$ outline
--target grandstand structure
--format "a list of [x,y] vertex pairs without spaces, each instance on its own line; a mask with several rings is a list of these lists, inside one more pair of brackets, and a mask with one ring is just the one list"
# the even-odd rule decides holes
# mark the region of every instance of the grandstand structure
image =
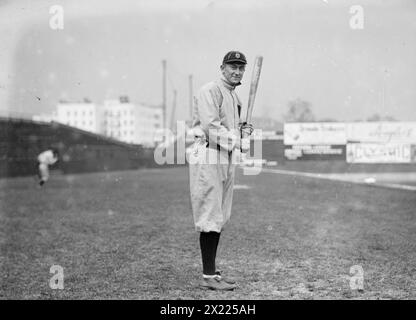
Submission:
[[156,166],[153,159],[153,148],[147,148],[140,145],[129,144],[107,137],[55,122],[40,122],[26,119],[0,118],[0,177],[32,175],[36,173],[36,157],[40,152],[52,147],[58,149],[60,153],[60,160],[55,169],[64,173],[122,170],[135,169]]

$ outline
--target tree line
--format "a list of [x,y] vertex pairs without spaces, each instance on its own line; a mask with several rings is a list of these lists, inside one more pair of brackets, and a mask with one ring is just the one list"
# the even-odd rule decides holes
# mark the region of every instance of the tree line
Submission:
[[[283,116],[284,122],[338,122],[339,120],[328,118],[318,119],[313,112],[312,107],[310,102],[297,98],[297,99],[289,101],[288,106],[287,112]],[[398,121],[393,117],[388,115],[384,116],[376,113],[363,120],[368,122],[389,121]],[[361,119],[356,121],[362,121]]]

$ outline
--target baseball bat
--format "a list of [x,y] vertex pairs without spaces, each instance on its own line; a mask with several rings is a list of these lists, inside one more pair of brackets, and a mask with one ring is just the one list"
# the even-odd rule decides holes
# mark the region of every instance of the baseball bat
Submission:
[[246,120],[245,122],[249,124],[251,123],[254,104],[256,94],[262,66],[263,58],[262,56],[257,56],[255,59],[251,81],[247,109]]

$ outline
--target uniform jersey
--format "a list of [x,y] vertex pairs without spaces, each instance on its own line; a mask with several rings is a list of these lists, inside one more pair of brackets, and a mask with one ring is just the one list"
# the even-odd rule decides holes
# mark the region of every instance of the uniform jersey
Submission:
[[52,165],[57,162],[58,158],[54,156],[54,155],[52,150],[48,150],[43,152],[38,155],[37,159],[39,163],[48,165]]
[[219,146],[220,149],[227,151],[232,151],[235,145],[237,136],[239,133],[240,115],[241,105],[240,100],[234,90],[236,88],[228,83],[223,79],[211,82],[201,88],[194,100],[193,113],[193,123],[192,127],[196,133],[201,128],[209,145],[215,147]]

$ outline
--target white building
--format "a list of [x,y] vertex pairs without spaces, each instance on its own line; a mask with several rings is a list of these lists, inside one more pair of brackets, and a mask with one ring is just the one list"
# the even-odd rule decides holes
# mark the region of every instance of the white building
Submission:
[[128,143],[142,144],[148,146],[154,146],[155,140],[155,135],[157,130],[162,127],[162,109],[141,104],[134,104],[129,102],[128,99],[122,99],[118,100],[106,100],[104,104],[102,128],[105,135]]
[[137,124],[135,108],[136,109],[134,104],[127,102],[122,102],[118,100],[105,100],[103,108],[103,112],[102,133],[107,136],[129,143],[135,143],[136,137],[136,128]]
[[33,121],[45,122],[49,122],[48,123],[53,121],[57,121],[57,116],[56,112],[51,113],[53,114],[45,114],[33,115],[32,118]]
[[117,99],[104,101],[103,105],[99,106],[89,102],[60,102],[57,106],[57,111],[52,116],[42,115],[33,116],[33,120],[43,121],[48,120],[48,122],[55,120],[55,121],[87,131],[103,135],[128,143],[140,144],[147,146],[154,146],[157,138],[157,132],[161,130],[163,125],[163,113],[162,108],[150,106],[142,104],[136,104],[129,102],[128,98],[124,96]]
[[137,109],[137,115],[138,123],[137,132],[138,136],[137,143],[149,146],[154,146],[156,137],[157,137],[157,132],[163,128],[163,109],[160,107],[155,107],[143,105],[139,105]]
[[78,103],[64,102],[60,102],[57,106],[57,116],[56,121],[64,124],[78,128],[83,130],[95,133],[100,133],[99,121],[99,117],[97,113],[97,108],[94,103],[84,102]]

